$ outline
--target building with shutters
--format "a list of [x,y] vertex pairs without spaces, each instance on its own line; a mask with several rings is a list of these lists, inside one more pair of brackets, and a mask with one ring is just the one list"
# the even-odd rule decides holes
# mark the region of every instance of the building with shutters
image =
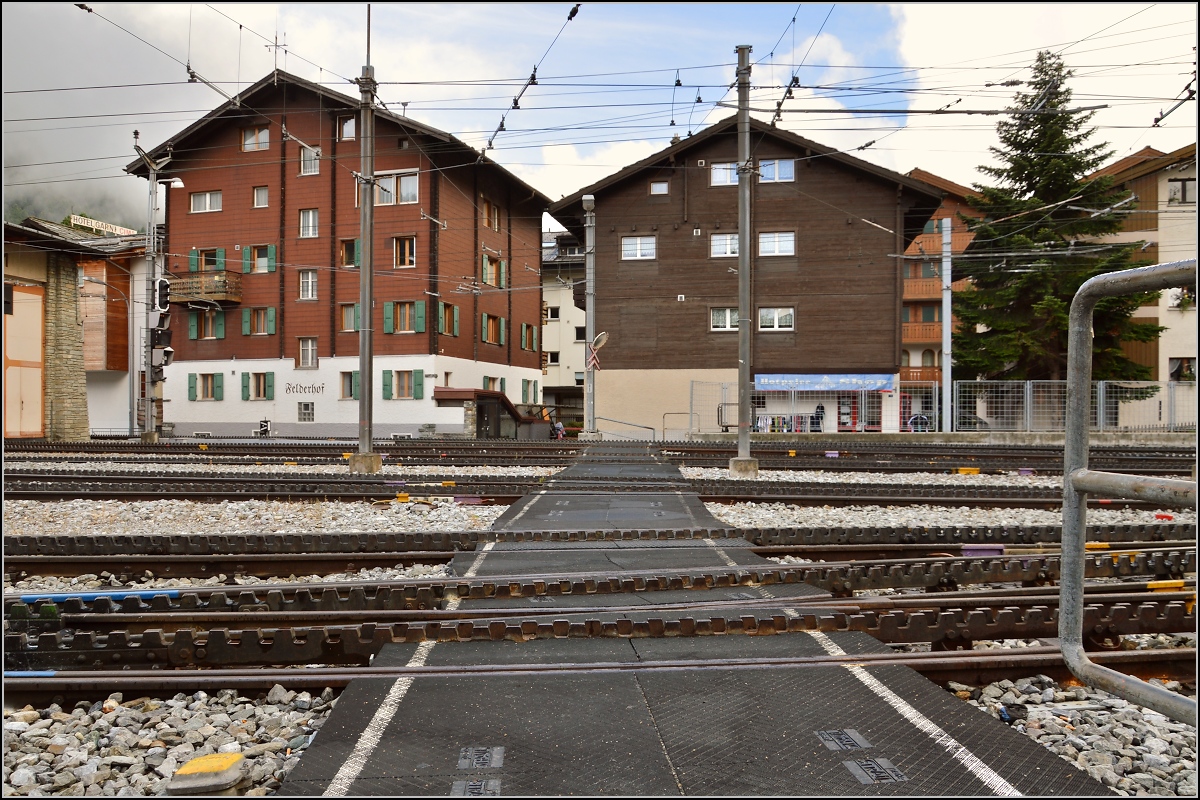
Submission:
[[[549,202],[543,195],[453,136],[395,113],[375,111],[374,308],[360,309],[359,174],[358,100],[277,70],[149,153],[156,160],[171,158],[158,177],[183,179],[183,189],[165,186],[165,269],[170,280],[174,362],[165,369],[164,414],[178,434],[246,435],[266,419],[280,435],[358,436],[359,327],[373,325],[375,435],[488,434],[474,428],[473,391],[516,414],[516,404],[539,402],[542,370],[537,335],[541,319],[540,256],[542,214]],[[126,169],[145,178],[147,170],[140,160]]]

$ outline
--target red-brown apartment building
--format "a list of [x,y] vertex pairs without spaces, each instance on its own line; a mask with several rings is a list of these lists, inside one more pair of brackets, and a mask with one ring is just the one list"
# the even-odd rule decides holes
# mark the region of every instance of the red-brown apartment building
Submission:
[[[149,153],[153,159],[170,158],[159,179],[181,178],[185,187],[166,189],[165,269],[170,279],[174,363],[165,369],[164,415],[178,433],[246,434],[267,418],[276,432],[297,435],[358,435],[359,326],[373,325],[374,432],[380,436],[426,432],[495,436],[496,414],[464,415],[463,401],[478,392],[499,406],[538,402],[541,220],[548,198],[452,136],[395,113],[375,111],[374,309],[359,309],[359,100],[277,70]],[[126,170],[147,176],[140,160]]]

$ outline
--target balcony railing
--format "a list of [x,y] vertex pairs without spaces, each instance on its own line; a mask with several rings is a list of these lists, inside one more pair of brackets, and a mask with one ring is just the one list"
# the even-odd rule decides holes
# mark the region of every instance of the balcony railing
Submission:
[[942,322],[930,322],[912,323],[902,323],[902,338],[904,342],[940,342],[942,337]]
[[220,271],[194,272],[172,279],[170,293],[172,302],[183,302],[204,300],[208,301],[240,303],[242,298],[242,277],[240,273],[226,270]]
[[941,379],[941,371],[940,367],[900,367],[900,378],[901,382],[931,382],[940,383]]
[[903,300],[917,300],[940,299],[942,292],[941,278],[909,278],[904,280],[903,295]]

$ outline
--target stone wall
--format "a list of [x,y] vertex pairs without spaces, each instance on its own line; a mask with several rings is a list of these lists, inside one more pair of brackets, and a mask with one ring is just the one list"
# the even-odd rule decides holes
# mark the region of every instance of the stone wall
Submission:
[[44,367],[45,439],[53,441],[86,440],[90,437],[87,403],[87,386],[83,352],[83,332],[78,283],[78,269],[73,259],[63,254],[51,252],[47,256],[47,273],[45,303],[45,363]]

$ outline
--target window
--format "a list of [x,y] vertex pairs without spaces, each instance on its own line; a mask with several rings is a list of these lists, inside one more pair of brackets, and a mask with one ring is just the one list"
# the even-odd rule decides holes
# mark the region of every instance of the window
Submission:
[[197,269],[201,271],[216,271],[224,269],[224,258],[223,249],[211,249],[209,250],[192,251],[196,253]]
[[482,314],[481,321],[481,333],[482,341],[488,343],[501,345],[505,344],[505,322],[504,318],[487,314]]
[[190,194],[191,202],[191,213],[204,213],[221,211],[222,207],[222,191],[210,191],[208,192],[199,192]]
[[622,238],[622,247],[621,260],[629,260],[656,259],[656,236],[630,236]]
[[940,305],[923,305],[921,308],[921,322],[936,322],[940,321]]
[[438,329],[440,334],[459,336],[459,319],[460,315],[458,307],[453,305],[439,302]]
[[724,233],[710,235],[710,256],[715,258],[720,257],[736,257],[739,253],[738,247],[739,241],[738,233]]
[[298,402],[298,415],[297,420],[302,423],[315,421],[315,403],[310,401]]
[[759,331],[789,331],[794,330],[794,308],[759,308]]
[[909,350],[901,350],[901,367],[910,367],[911,357]]
[[417,172],[398,175],[399,202],[403,204],[418,203],[418,191],[419,181]]
[[299,362],[298,367],[303,368],[316,368],[318,365],[317,350],[317,339],[314,337],[299,338]]
[[585,379],[585,374],[582,372],[575,372],[575,386],[583,386]]
[[260,126],[243,129],[242,150],[248,152],[268,149],[269,143],[269,130],[268,126]]
[[575,342],[586,342],[586,326],[575,326]]
[[731,185],[736,186],[738,182],[737,167],[736,162],[721,162],[711,164],[711,186],[727,186]]
[[253,246],[250,248],[251,252],[251,258],[254,266],[253,271],[258,273],[262,273],[271,271],[272,263],[272,258],[271,247],[267,245],[261,246]]
[[521,350],[534,351],[538,350],[538,339],[537,326],[522,323],[521,328],[520,346]]
[[299,300],[313,300],[317,299],[317,270],[301,270],[298,272],[299,278]]
[[210,309],[199,313],[197,319],[199,327],[198,334],[198,339],[207,339],[222,338],[217,336],[218,318],[218,311]]
[[1169,374],[1169,380],[1178,382],[1183,381],[1196,381],[1194,365],[1194,358],[1168,358]]
[[484,226],[498,232],[500,228],[500,211],[498,207],[489,200],[484,199],[482,205]]
[[342,304],[340,307],[341,329],[343,332],[350,331],[355,331],[359,329],[358,318],[358,303],[352,304]]
[[547,351],[547,365],[560,365],[560,355],[559,351]]
[[790,256],[795,254],[795,232],[768,232],[759,234],[759,256]]
[[738,331],[738,308],[714,308],[710,310],[710,330],[715,331]]
[[425,302],[406,301],[393,303],[389,302],[384,303],[384,333],[425,332]]
[[188,373],[188,401],[223,401],[223,372],[203,374]]
[[266,335],[275,333],[275,308],[247,308],[242,310],[243,318],[243,335]]
[[384,399],[423,399],[424,370],[399,370],[395,371],[385,370],[382,374],[382,395]]
[[482,260],[482,279],[484,283],[489,285],[503,287],[505,286],[505,272],[506,262],[497,257],[492,256],[485,253]]
[[199,374],[199,400],[213,400],[217,399],[217,378],[224,375],[210,374]]
[[341,266],[348,268],[353,268],[359,266],[358,240],[342,240],[340,244],[341,262]]
[[936,364],[934,351],[931,349],[927,349],[922,352],[922,367],[932,367]]
[[264,208],[268,206],[268,187],[264,186],[260,186],[253,189],[253,208]]
[[320,155],[318,150],[306,147],[301,147],[300,156],[300,175],[315,175],[319,174],[319,159]]
[[394,268],[414,268],[416,265],[416,236],[403,236],[397,237],[393,240],[394,248]]
[[382,176],[377,176],[375,187],[375,205],[391,205],[395,204],[395,193],[396,175],[384,175]]
[[1196,203],[1196,178],[1168,179],[1168,202],[1172,204],[1192,204]]
[[263,372],[261,373],[242,373],[242,392],[244,400],[274,400],[274,373]]
[[782,182],[794,182],[794,159],[764,159],[759,162],[759,183]]
[[355,371],[340,372],[340,399],[358,399],[359,381],[359,373]]
[[352,116],[347,116],[338,118],[338,137],[340,141],[352,141],[355,137],[355,132],[356,118]]
[[551,321],[560,319],[560,306],[548,306],[546,319]]
[[669,194],[669,181],[650,181],[650,195],[665,195]]
[[300,238],[316,238],[318,235],[318,209],[304,209],[300,211]]

